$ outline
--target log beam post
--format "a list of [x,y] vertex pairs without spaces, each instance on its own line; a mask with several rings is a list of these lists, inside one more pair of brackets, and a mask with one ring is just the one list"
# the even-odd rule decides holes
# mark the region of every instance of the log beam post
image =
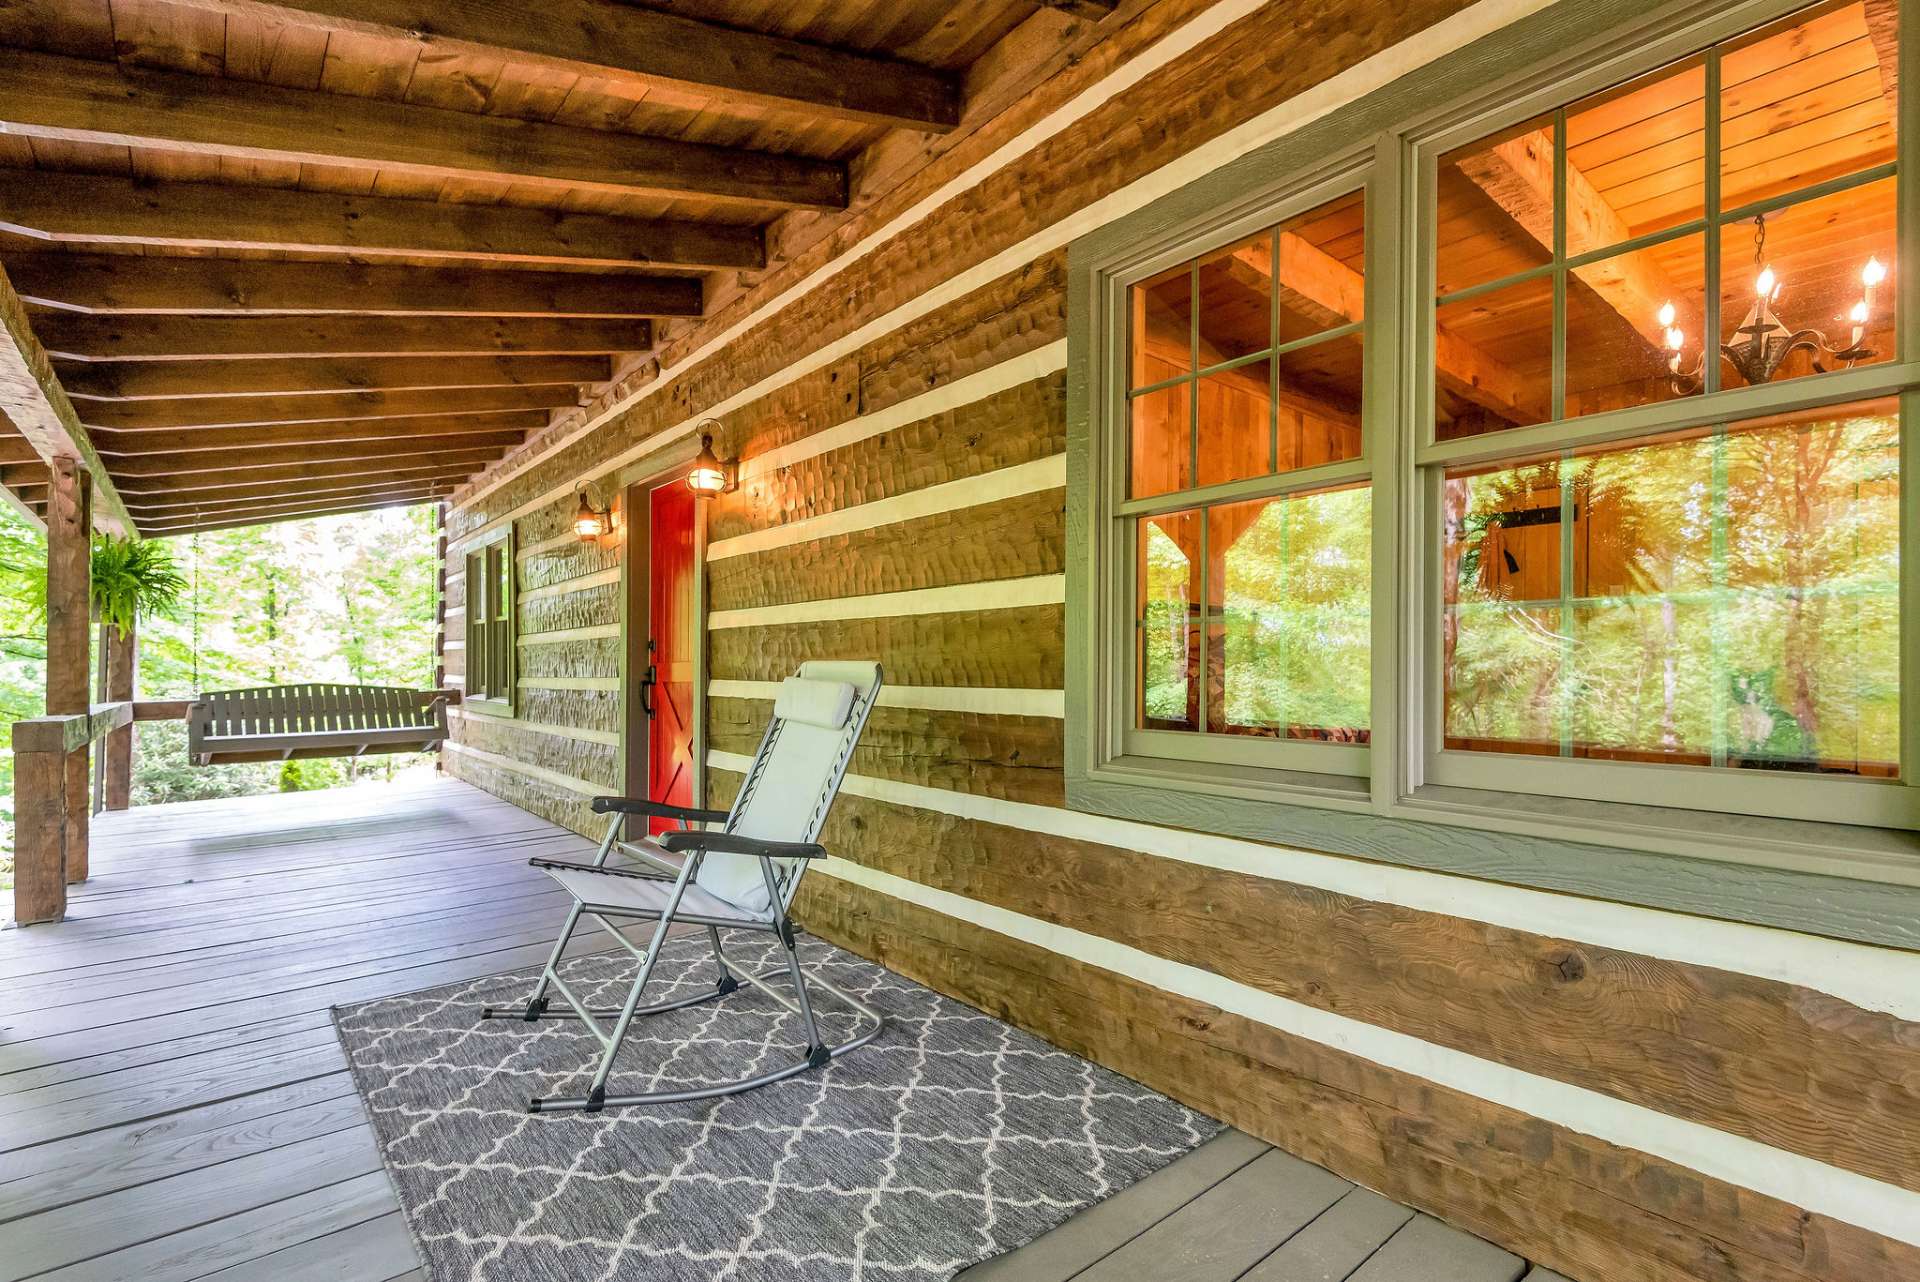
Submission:
[[[49,715],[82,714],[89,712],[91,475],[74,459],[60,454],[49,461],[50,483],[47,514],[46,669],[46,709]],[[70,883],[84,881],[88,874],[89,794],[89,747],[84,745],[66,754],[64,769],[64,879]]]
[[[134,731],[130,724],[109,732],[102,749],[104,761],[103,808],[110,811],[129,809],[131,772],[134,749]],[[135,696],[138,647],[136,632],[131,628],[125,631],[110,625],[106,628],[106,702],[131,702]]]

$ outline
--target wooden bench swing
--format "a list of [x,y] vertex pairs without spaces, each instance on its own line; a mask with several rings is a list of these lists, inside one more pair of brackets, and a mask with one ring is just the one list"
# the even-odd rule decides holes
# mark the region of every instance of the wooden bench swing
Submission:
[[447,738],[447,708],[451,692],[393,687],[311,683],[202,693],[188,708],[189,760],[196,765],[207,765],[385,754],[429,750]]

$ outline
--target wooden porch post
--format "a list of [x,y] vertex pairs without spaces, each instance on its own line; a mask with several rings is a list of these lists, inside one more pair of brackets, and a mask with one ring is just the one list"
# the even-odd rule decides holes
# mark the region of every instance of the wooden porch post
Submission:
[[[89,709],[90,607],[90,476],[72,457],[56,456],[51,461],[47,521],[47,664],[46,711],[50,714],[86,713]],[[89,748],[84,746],[67,755],[64,766],[65,822],[65,880],[70,883],[84,881],[88,874],[89,792]]]
[[[130,724],[113,731],[105,739],[102,750],[104,763],[103,809],[113,811],[128,809],[130,802],[130,782],[134,745],[134,729]],[[125,632],[110,625],[105,628],[107,677],[105,702],[132,701],[135,695],[138,646],[136,632],[131,627]]]
[[[446,613],[448,540],[447,527],[448,505],[443,501],[436,505],[435,652],[435,664],[433,676],[433,689],[446,690],[445,648],[446,644]],[[443,745],[436,744],[434,749],[436,773],[444,773],[446,757]]]

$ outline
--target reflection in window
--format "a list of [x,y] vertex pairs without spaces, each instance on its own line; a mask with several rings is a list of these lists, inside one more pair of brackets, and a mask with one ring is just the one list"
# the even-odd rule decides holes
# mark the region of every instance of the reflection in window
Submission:
[[1189,512],[1146,520],[1140,523],[1139,690],[1141,727],[1159,729],[1196,729],[1199,715],[1197,659],[1194,650],[1196,604],[1199,597],[1198,566],[1200,517]]
[[1452,748],[1879,776],[1899,773],[1898,409],[1889,401],[1647,440],[1606,450],[1449,474],[1444,491],[1446,526],[1443,654],[1446,745]]

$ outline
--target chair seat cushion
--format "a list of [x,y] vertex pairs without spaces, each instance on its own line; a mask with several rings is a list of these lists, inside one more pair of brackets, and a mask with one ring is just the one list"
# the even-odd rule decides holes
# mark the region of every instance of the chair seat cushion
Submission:
[[[620,914],[657,917],[664,912],[672,893],[673,883],[666,879],[644,878],[569,868],[544,868],[545,872],[583,904],[607,909]],[[693,883],[687,887],[680,904],[679,913],[721,921],[762,925],[771,919],[768,914],[754,914],[724,900]]]
[[845,725],[856,695],[855,687],[848,682],[816,680],[791,676],[782,682],[775,704],[774,716],[785,721],[795,721],[825,729],[838,731]]

